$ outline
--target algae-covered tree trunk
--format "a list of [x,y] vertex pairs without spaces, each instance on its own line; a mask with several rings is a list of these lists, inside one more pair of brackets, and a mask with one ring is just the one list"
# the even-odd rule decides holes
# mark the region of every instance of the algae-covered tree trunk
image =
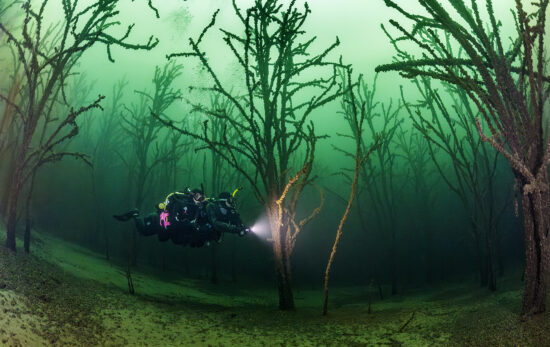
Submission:
[[[486,16],[490,21],[483,21],[476,1],[467,4],[462,0],[447,1],[453,10],[452,15],[438,0],[423,0],[418,2],[427,11],[427,15],[407,12],[394,1],[385,0],[386,4],[398,11],[413,23],[414,29],[408,30],[392,19],[391,23],[403,36],[393,42],[399,54],[394,63],[377,67],[378,71],[399,71],[406,77],[412,78],[419,76],[442,80],[462,88],[477,107],[481,115],[476,121],[479,135],[507,159],[522,197],[523,222],[525,237],[525,289],[522,312],[528,314],[545,312],[546,306],[546,292],[549,278],[550,246],[550,188],[547,171],[550,160],[550,151],[543,113],[549,90],[545,67],[546,63],[544,38],[546,25],[546,16],[549,0],[534,1],[533,13],[526,13],[521,0],[516,0],[515,19],[517,34],[508,49],[504,47],[501,30],[503,24],[495,18],[492,0],[486,0]],[[411,41],[424,51],[423,59],[411,60],[404,57],[398,45],[404,40]],[[464,58],[453,54],[441,40],[441,34],[446,34],[452,45],[458,45],[464,53]]]
[[118,23],[118,0],[109,0],[99,1],[90,5],[82,5],[77,1],[62,0],[63,7],[62,19],[59,26],[45,29],[44,14],[49,1],[43,0],[36,4],[29,0],[23,3],[24,16],[20,25],[14,25],[14,30],[0,22],[0,30],[8,39],[23,67],[24,79],[20,92],[25,96],[18,105],[8,96],[0,95],[0,100],[13,107],[21,123],[18,146],[8,195],[6,246],[15,251],[15,234],[20,195],[27,181],[42,164],[58,160],[67,156],[83,158],[82,154],[59,151],[55,147],[79,133],[75,120],[78,116],[92,108],[100,107],[101,96],[93,103],[85,107],[73,108],[65,115],[60,115],[58,124],[42,143],[35,147],[36,138],[47,124],[45,117],[57,101],[58,91],[64,87],[66,78],[84,52],[96,44],[105,44],[111,60],[111,47],[118,46],[128,49],[152,49],[158,42],[152,38],[144,45],[136,45],[126,42],[132,27],[120,39],[112,36],[111,32]]
[[365,86],[362,80],[362,76],[358,77],[358,81],[354,86],[351,76],[351,69],[348,69],[343,75],[343,79],[346,92],[343,98],[342,105],[344,117],[350,127],[351,135],[340,135],[343,137],[348,137],[352,139],[355,144],[353,154],[337,147],[337,149],[349,156],[353,157],[354,161],[353,174],[350,178],[350,193],[345,210],[340,220],[333,245],[325,271],[324,286],[324,297],[322,314],[326,315],[328,311],[328,288],[330,271],[343,231],[344,225],[349,215],[358,191],[358,183],[360,179],[360,173],[366,160],[372,152],[379,144],[380,138],[377,134],[373,134],[373,140],[370,147],[366,146],[363,131],[364,122],[369,112],[367,109],[367,100],[356,96],[355,87],[358,94],[364,90]]
[[[310,121],[313,111],[338,97],[342,91],[336,80],[335,67],[340,64],[325,60],[327,56],[338,44],[338,40],[319,54],[313,54],[310,49],[315,38],[305,39],[304,25],[310,12],[307,4],[300,10],[292,0],[287,6],[278,0],[256,0],[250,8],[241,11],[233,0],[234,11],[241,28],[240,32],[230,32],[222,29],[225,44],[239,65],[242,84],[230,86],[220,79],[210,63],[211,58],[201,48],[201,42],[210,29],[215,25],[216,13],[211,22],[201,33],[198,39],[189,39],[191,48],[189,52],[173,54],[168,58],[180,56],[197,58],[211,78],[213,86],[202,89],[226,99],[235,107],[235,115],[230,115],[224,112],[214,112],[201,105],[195,105],[196,110],[203,110],[208,119],[222,119],[228,129],[238,135],[233,140],[224,135],[221,140],[212,138],[207,120],[201,135],[179,128],[181,132],[200,140],[241,174],[250,185],[258,200],[263,204],[270,222],[273,245],[273,252],[279,292],[279,308],[284,309],[294,309],[294,301],[292,293],[291,257],[297,235],[312,217],[299,221],[295,220],[296,206],[302,191],[309,182],[316,142],[319,137]],[[292,172],[302,172],[285,199],[280,198]],[[165,125],[177,128],[171,120],[164,119]],[[315,78],[304,78],[311,75],[315,72]],[[252,167],[254,171],[248,171],[245,167]]]

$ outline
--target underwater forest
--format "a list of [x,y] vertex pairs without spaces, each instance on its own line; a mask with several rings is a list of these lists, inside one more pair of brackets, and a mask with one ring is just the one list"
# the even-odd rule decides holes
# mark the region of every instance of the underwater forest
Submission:
[[548,0],[0,0],[0,346],[550,346],[550,125],[549,18]]

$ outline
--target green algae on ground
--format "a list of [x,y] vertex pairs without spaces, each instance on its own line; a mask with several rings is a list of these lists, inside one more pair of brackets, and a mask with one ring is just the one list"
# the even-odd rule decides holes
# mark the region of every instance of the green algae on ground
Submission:
[[[272,289],[248,289],[236,284],[222,282],[217,286],[195,279],[163,280],[162,275],[153,275],[146,269],[135,270],[136,296],[128,295],[123,269],[104,260],[99,255],[60,240],[42,235],[35,255],[13,254],[4,248],[0,250],[0,307],[10,318],[10,325],[0,329],[0,340],[11,345],[130,345],[153,346],[205,345],[220,346],[245,345],[289,346],[342,345],[355,346],[500,345],[550,345],[550,321],[547,314],[524,320],[520,320],[521,284],[518,278],[509,278],[502,282],[502,291],[492,294],[472,284],[446,284],[427,290],[419,290],[373,303],[369,314],[365,287],[337,287],[331,290],[330,310],[328,316],[321,316],[322,290],[296,288],[297,310],[293,312],[278,311],[276,307],[277,292]],[[15,322],[20,326],[13,331]]]

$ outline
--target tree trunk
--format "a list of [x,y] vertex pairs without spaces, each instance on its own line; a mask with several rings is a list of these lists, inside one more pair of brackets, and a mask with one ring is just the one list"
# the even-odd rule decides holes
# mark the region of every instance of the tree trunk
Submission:
[[496,291],[497,287],[496,278],[496,264],[494,244],[493,239],[495,234],[491,226],[488,226],[486,233],[485,246],[486,248],[485,252],[486,256],[487,268],[487,286],[490,291]]
[[[21,151],[16,159],[16,168],[11,181],[11,185],[9,189],[7,222],[6,229],[6,247],[15,252],[16,250],[16,244],[15,237],[17,221],[17,213],[18,201],[23,184],[23,177],[24,159],[27,151],[23,149]],[[25,143],[23,148],[26,148]]]
[[295,308],[292,290],[291,277],[290,265],[288,260],[283,259],[286,257],[280,253],[282,252],[275,252],[275,262],[277,278],[279,295],[279,309],[284,310],[292,310]]
[[138,254],[137,245],[137,232],[134,227],[131,232],[132,233],[131,242],[130,259],[130,263],[132,266],[136,266],[137,264],[137,252]]
[[[141,213],[142,209],[142,206],[144,198],[144,192],[145,178],[144,169],[142,168],[138,176],[136,197],[134,205]],[[137,231],[134,227],[132,230],[131,253],[130,262],[132,266],[137,266],[138,250],[138,244]]]
[[94,236],[96,240],[99,238],[99,235],[103,235],[103,244],[106,260],[108,261],[110,260],[109,247],[109,233],[107,232],[106,223],[104,218],[104,214],[102,208],[103,204],[100,200],[98,190],[98,182],[100,179],[96,173],[97,168],[97,164],[92,168],[91,177],[92,191],[94,203],[96,224],[95,232]]
[[233,239],[231,249],[231,275],[232,283],[236,283],[237,281],[236,262],[236,242],[235,238],[231,238]]
[[522,205],[524,221],[525,245],[526,266],[525,271],[525,287],[522,314],[535,314],[545,312],[546,296],[546,292],[549,276],[548,278],[550,255],[550,249],[547,237],[550,226],[548,213],[550,204],[550,195],[548,189],[547,176],[545,173],[543,178],[538,179],[538,187],[543,189],[537,190],[525,194],[526,184],[522,186],[523,197],[522,198]]
[[[17,201],[10,199],[14,203],[12,207],[11,203],[8,210],[8,214],[6,230],[6,247],[11,250],[15,252],[16,250],[15,234],[17,221],[17,209],[15,206]],[[17,198],[18,192],[12,193],[16,189],[12,188],[10,192],[10,196],[15,196],[15,200]]]
[[32,224],[30,209],[31,201],[34,188],[36,173],[38,168],[36,168],[32,174],[31,180],[31,184],[28,192],[25,209],[26,209],[26,213],[25,222],[26,224],[24,236],[24,250],[27,254],[30,252],[31,230],[31,222]]
[[25,253],[30,253],[30,243],[31,225],[31,221],[30,216],[27,211],[26,226],[24,236],[24,249]]
[[[5,217],[7,216],[9,212],[8,210],[10,198],[10,189],[13,177],[10,173],[14,173],[14,163],[15,161],[14,154],[10,153],[5,153],[7,154],[1,156],[0,159],[2,163],[2,166],[5,171],[6,175],[2,183],[2,187],[0,191],[1,195],[0,202],[0,216]],[[15,149],[14,152],[18,152]]]
[[30,242],[31,226],[30,205],[30,195],[33,192],[29,192],[29,197],[27,198],[26,215],[25,221],[26,225],[25,224],[24,243],[24,249],[25,253],[30,253]]
[[278,209],[276,205],[273,205],[268,213],[270,217],[270,222],[272,234],[274,259],[276,274],[279,296],[279,309],[284,310],[292,310],[295,308],[292,290],[290,258],[288,251],[287,237],[286,236],[288,226],[284,217],[282,220],[283,221],[280,225],[277,216],[278,218]]
[[496,280],[496,268],[494,240],[496,232],[493,229],[492,223],[488,222],[484,224],[484,229],[480,230],[476,224],[472,221],[471,226],[474,234],[476,245],[476,249],[478,260],[478,268],[480,276],[480,286],[488,288],[491,291],[496,291],[497,287]]
[[477,256],[478,268],[480,279],[480,287],[488,287],[488,265],[487,254],[485,254],[485,247],[482,246],[482,242],[480,232],[475,226],[474,222],[473,225],[476,244],[476,250]]
[[396,295],[397,293],[397,274],[396,243],[396,235],[392,225],[391,235],[390,256],[391,285],[391,295]]
[[430,226],[423,226],[424,234],[424,242],[425,250],[424,248],[425,258],[425,263],[426,277],[425,279],[428,284],[432,284],[433,280],[433,269],[434,257],[432,247],[432,231]]
[[105,252],[106,260],[109,261],[110,261],[109,243],[109,236],[104,224],[103,228],[104,235],[104,239]]
[[502,248],[502,238],[499,234],[496,240],[497,243],[495,249],[495,255],[497,266],[497,272],[500,277],[504,276],[504,256]]
[[217,269],[217,246],[214,242],[214,244],[212,244],[211,255],[211,283],[213,284],[217,284],[218,282]]

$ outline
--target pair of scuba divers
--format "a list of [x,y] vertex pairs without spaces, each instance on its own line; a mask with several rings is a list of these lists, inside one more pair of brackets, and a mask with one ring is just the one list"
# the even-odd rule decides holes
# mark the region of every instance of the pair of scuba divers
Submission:
[[220,242],[224,233],[232,233],[242,236],[251,232],[250,228],[244,226],[234,204],[233,197],[237,190],[232,194],[225,192],[220,193],[217,199],[207,199],[200,188],[191,189],[187,188],[182,192],[175,192],[168,195],[164,202],[158,204],[157,211],[141,218],[137,208],[120,215],[113,215],[116,220],[123,221],[134,220],[138,233],[144,236],[150,236],[157,235],[159,240],[163,242],[169,240],[178,245],[196,247],[208,246],[213,242]]

